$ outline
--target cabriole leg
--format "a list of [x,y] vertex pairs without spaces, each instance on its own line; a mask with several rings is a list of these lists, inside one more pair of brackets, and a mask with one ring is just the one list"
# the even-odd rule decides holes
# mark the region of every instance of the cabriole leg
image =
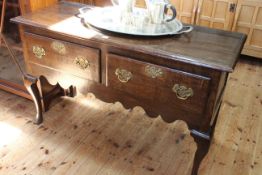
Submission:
[[210,145],[210,136],[207,134],[201,133],[197,131],[193,130],[191,130],[191,135],[194,139],[194,140],[197,144],[197,148],[194,159],[192,171],[191,175],[198,175],[198,172],[200,164],[207,153],[209,149]]
[[41,103],[41,99],[38,87],[37,88],[37,84],[38,78],[32,76],[28,74],[23,77],[24,84],[28,91],[32,97],[34,102],[37,114],[36,115],[34,122],[36,124],[41,124],[43,121],[42,107]]

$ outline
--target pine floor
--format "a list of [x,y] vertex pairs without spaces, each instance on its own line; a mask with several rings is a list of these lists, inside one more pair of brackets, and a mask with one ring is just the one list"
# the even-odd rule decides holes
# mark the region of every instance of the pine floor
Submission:
[[[152,119],[147,117],[142,108],[136,107],[131,110],[124,109],[120,103],[108,104],[97,99],[91,94],[74,98],[62,98],[56,101],[55,105],[45,114],[45,122],[39,126],[32,124],[31,120],[35,114],[32,102],[0,90],[0,175],[7,175],[31,175],[62,175],[66,174],[89,175],[189,175],[191,170],[196,146],[188,131],[185,123],[180,121],[170,124],[164,123],[160,118]],[[208,154],[202,162],[199,175],[262,175],[262,61],[240,60],[234,72],[230,76],[219,115],[213,141]]]

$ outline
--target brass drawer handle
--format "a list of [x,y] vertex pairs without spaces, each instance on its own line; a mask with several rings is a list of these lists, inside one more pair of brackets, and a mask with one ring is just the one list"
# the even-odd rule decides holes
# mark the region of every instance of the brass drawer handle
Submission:
[[155,78],[160,77],[164,74],[163,73],[161,68],[158,68],[154,66],[147,65],[145,68],[145,71],[146,75],[152,78]]
[[74,61],[74,62],[79,68],[84,70],[90,67],[90,64],[88,60],[82,57],[76,57]]
[[64,44],[58,41],[54,41],[53,43],[52,41],[51,47],[54,51],[62,55],[65,55],[66,53],[66,48]]
[[192,88],[188,88],[185,86],[177,84],[175,84],[172,89],[174,93],[175,91],[177,98],[182,99],[180,100],[184,100],[188,99],[188,98],[193,96],[193,92]]
[[132,77],[133,76],[132,73],[124,69],[117,68],[115,72],[115,74],[118,78],[120,82],[125,83],[127,83]]
[[33,52],[34,54],[37,58],[42,59],[43,57],[44,55],[45,57],[45,52],[44,48],[43,48],[39,46],[33,46]]

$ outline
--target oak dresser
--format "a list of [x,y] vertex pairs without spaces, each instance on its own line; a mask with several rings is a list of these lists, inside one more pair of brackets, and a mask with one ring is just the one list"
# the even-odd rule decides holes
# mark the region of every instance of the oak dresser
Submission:
[[35,102],[37,113],[35,122],[39,124],[43,121],[42,112],[48,110],[50,101],[58,96],[67,95],[73,97],[77,92],[84,93],[90,92],[103,101],[110,102],[120,101],[127,109],[136,106],[142,106],[150,117],[156,117],[160,115],[165,122],[172,122],[179,119],[186,122],[198,146],[193,167],[192,174],[197,174],[199,163],[208,150],[211,137],[214,129],[221,100],[226,83],[228,73],[232,72],[247,36],[242,34],[194,26],[192,33],[177,36],[155,37],[151,38],[122,35],[98,31],[83,25],[78,17],[78,9],[84,6],[83,4],[60,2],[56,5],[17,17],[11,20],[19,24],[23,43],[23,47],[27,71],[27,75],[24,82]]

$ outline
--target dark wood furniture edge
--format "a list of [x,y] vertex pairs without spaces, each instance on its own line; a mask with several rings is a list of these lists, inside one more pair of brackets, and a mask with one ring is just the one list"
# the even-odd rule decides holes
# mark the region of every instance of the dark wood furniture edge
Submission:
[[[202,161],[207,154],[209,150],[214,133],[215,128],[219,113],[219,110],[221,106],[221,101],[218,105],[217,109],[215,109],[215,114],[213,122],[211,121],[210,131],[207,133],[203,133],[192,129],[191,131],[190,129],[190,134],[194,139],[194,140],[197,145],[197,149],[195,154],[193,166],[191,175],[198,175],[199,168]],[[224,93],[225,86],[223,86],[222,89],[222,91],[219,97],[217,97],[221,99]]]
[[222,100],[225,88],[226,83],[227,81],[228,75],[226,75],[224,83],[223,81],[221,82],[223,84],[220,91],[219,96],[216,97],[216,103],[219,102],[219,104],[217,104],[213,107],[215,107],[213,115],[213,117],[211,120],[210,126],[210,130],[207,132],[203,133],[193,129],[190,130],[190,134],[194,139],[194,140],[197,145],[197,149],[195,154],[193,166],[191,175],[197,175],[199,170],[200,165],[202,161],[207,154],[209,150],[211,142],[212,141],[215,128],[218,117],[220,107],[221,107]]

